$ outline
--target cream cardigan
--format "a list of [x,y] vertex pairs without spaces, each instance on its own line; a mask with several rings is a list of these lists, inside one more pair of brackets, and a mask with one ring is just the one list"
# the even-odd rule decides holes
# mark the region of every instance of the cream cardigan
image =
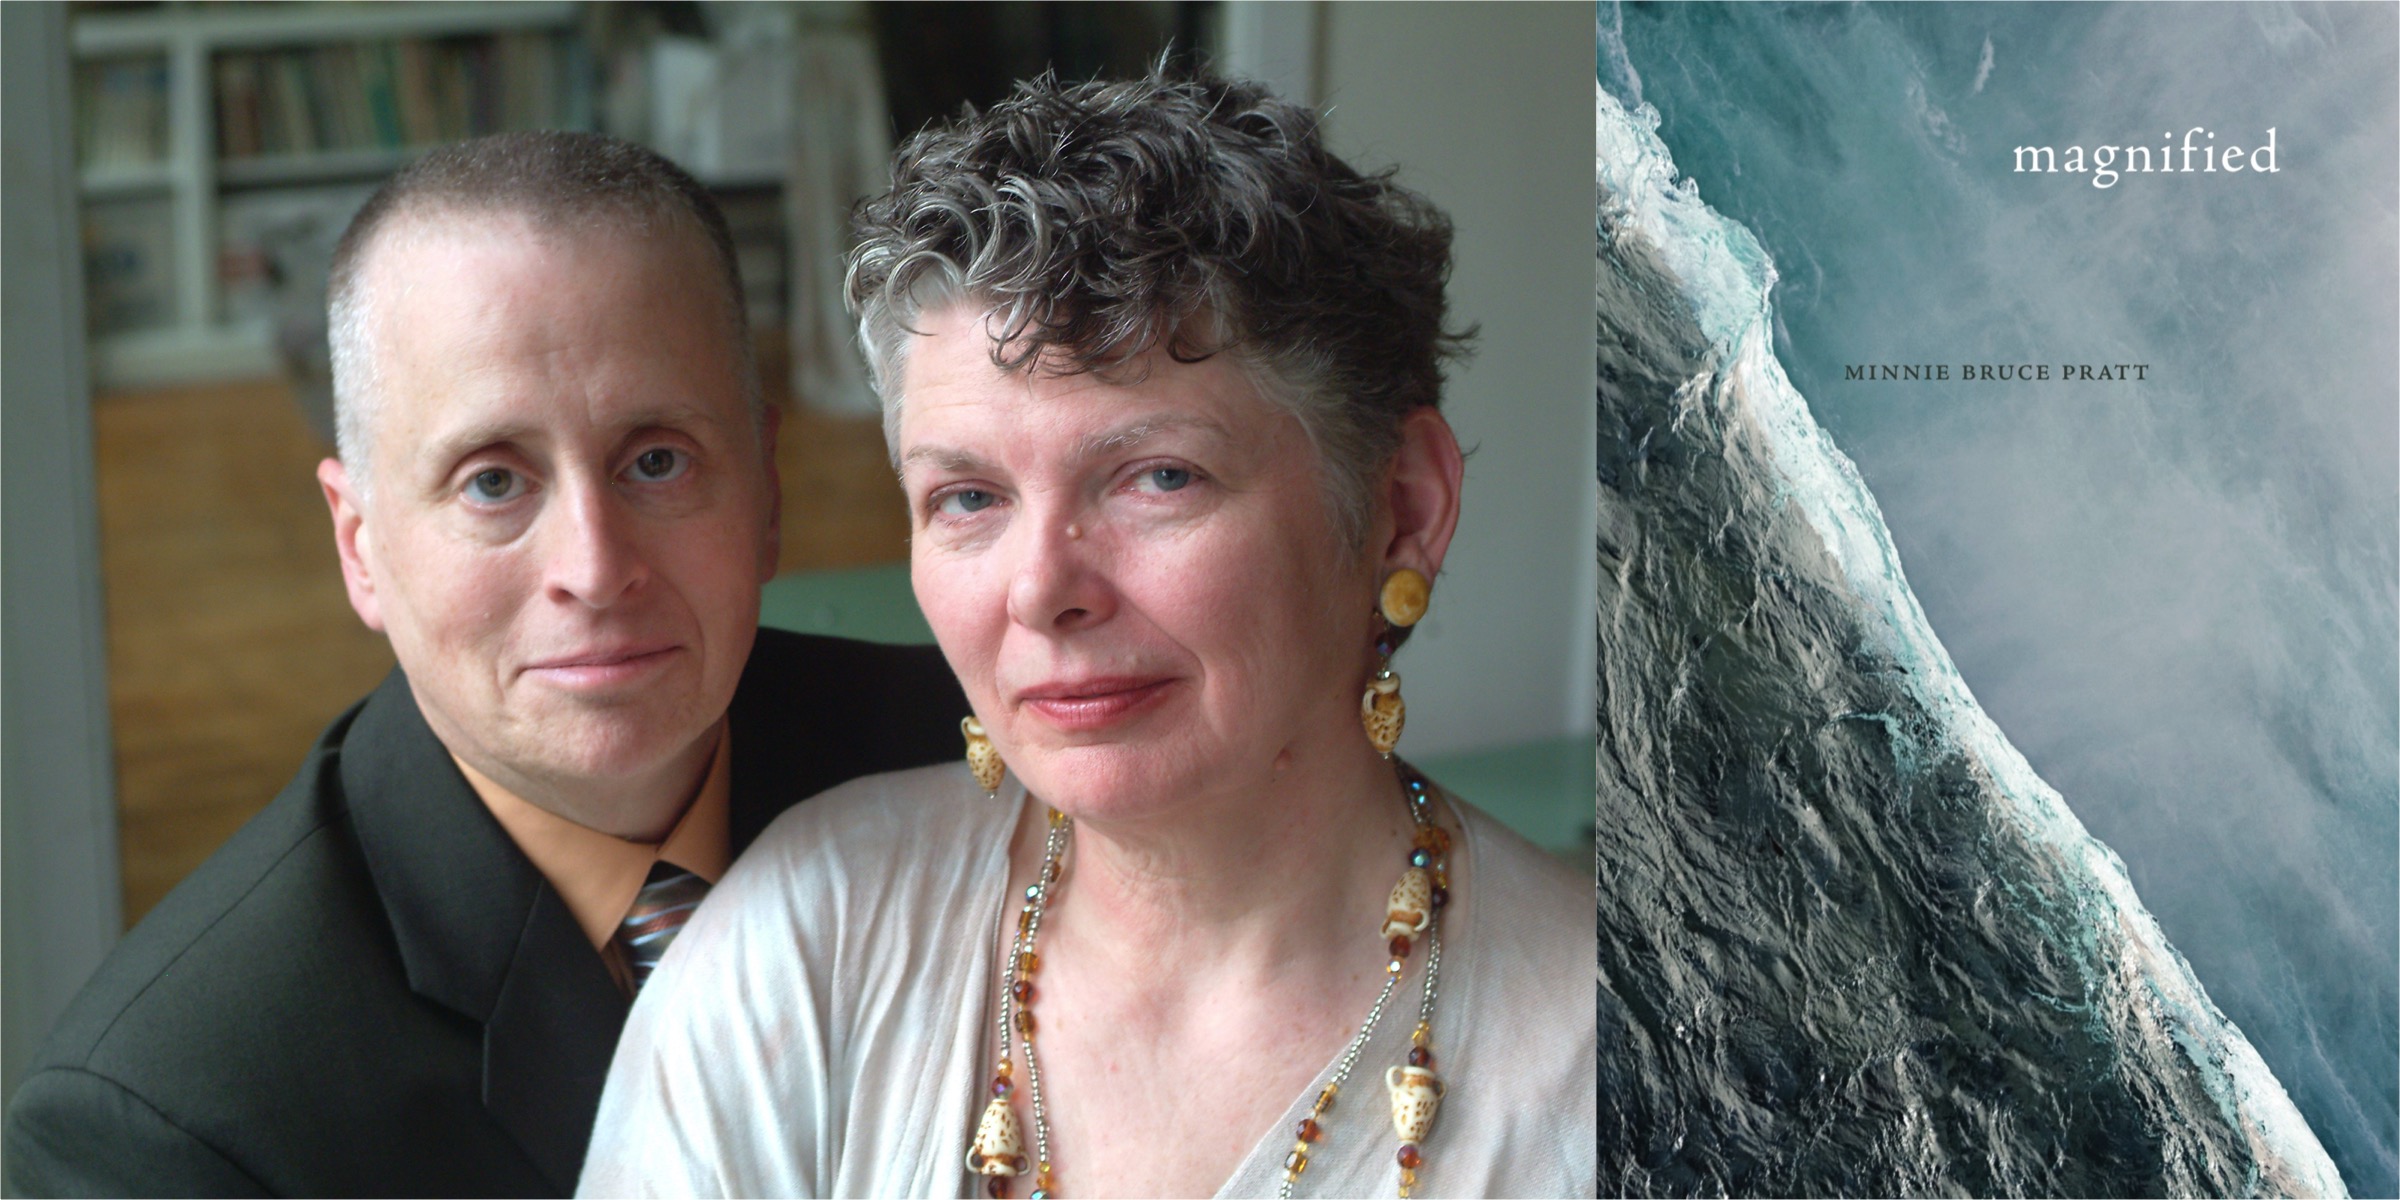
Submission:
[[[963,1159],[989,1070],[995,935],[1007,885],[1007,842],[1026,797],[1012,779],[996,803],[982,795],[961,764],[861,778],[787,811],[736,864],[680,936],[635,1005],[612,1066],[578,1191],[585,1196],[980,1196]],[[1419,1196],[1587,1196],[1596,1190],[1594,883],[1471,807],[1452,800],[1464,833],[1453,860],[1456,899],[1444,919],[1443,974],[1434,1030],[1448,1092],[1426,1147]],[[1349,1083],[1296,1193],[1310,1196],[1395,1195],[1399,1174],[1381,1074],[1406,1056],[1420,954]],[[1273,1195],[1291,1135],[1331,1063],[1225,1180],[1220,1196]]]

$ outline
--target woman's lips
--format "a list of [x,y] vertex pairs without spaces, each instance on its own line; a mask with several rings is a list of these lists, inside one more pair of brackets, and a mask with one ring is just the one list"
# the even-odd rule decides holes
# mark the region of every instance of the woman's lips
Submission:
[[1174,680],[1168,678],[1107,678],[1038,686],[1019,693],[1019,705],[1064,732],[1090,732],[1100,730],[1129,720],[1158,703]]

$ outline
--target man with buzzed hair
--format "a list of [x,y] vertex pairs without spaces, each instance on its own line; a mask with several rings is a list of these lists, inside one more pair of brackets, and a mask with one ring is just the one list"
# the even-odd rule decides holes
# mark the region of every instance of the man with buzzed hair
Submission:
[[358,213],[336,253],[330,301],[339,448],[318,468],[353,609],[389,639],[400,668],[326,730],[289,787],[129,933],[63,1017],[7,1112],[6,1181],[17,1194],[565,1195],[573,1190],[609,1058],[632,996],[696,899],[773,816],[792,802],[851,777],[954,757],[964,700],[935,649],[876,646],[758,630],[759,587],[776,565],[779,499],[773,452],[777,413],[761,404],[730,240],[718,208],[691,178],[647,150],[596,135],[544,133],[492,137],[434,152],[395,177]]

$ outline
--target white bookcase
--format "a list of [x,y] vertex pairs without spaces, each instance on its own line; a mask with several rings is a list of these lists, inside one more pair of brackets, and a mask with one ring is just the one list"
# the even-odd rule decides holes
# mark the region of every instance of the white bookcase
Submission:
[[219,52],[303,47],[391,38],[434,38],[569,28],[580,19],[580,5],[570,0],[520,0],[516,2],[318,3],[188,6],[177,4],[125,13],[85,12],[74,18],[70,41],[77,61],[163,57],[167,77],[165,158],[158,162],[86,168],[78,181],[86,202],[166,197],[171,226],[172,322],[161,327],[98,337],[91,344],[95,386],[122,387],[270,374],[276,369],[271,330],[263,324],[226,321],[218,268],[220,196],[227,186],[268,187],[371,178],[404,164],[417,150],[340,151],[228,160],[218,157],[213,58]]

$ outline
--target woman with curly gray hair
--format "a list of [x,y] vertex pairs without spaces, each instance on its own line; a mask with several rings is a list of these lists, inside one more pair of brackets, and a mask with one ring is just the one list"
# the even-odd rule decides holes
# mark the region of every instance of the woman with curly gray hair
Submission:
[[1444,327],[1449,222],[1385,174],[1358,172],[1324,149],[1314,115],[1245,84],[1154,78],[1069,86],[1046,78],[901,148],[891,192],[862,208],[848,285],[912,517],[912,573],[918,600],[970,700],[964,765],[873,777],[798,806],[762,836],[685,929],[636,1006],[608,1084],[582,1185],[591,1194],[952,1195],[1589,1194],[1595,1186],[1591,884],[1397,759],[1406,703],[1391,659],[1425,611],[1458,517],[1463,456],[1439,408],[1443,366],[1462,342]]

